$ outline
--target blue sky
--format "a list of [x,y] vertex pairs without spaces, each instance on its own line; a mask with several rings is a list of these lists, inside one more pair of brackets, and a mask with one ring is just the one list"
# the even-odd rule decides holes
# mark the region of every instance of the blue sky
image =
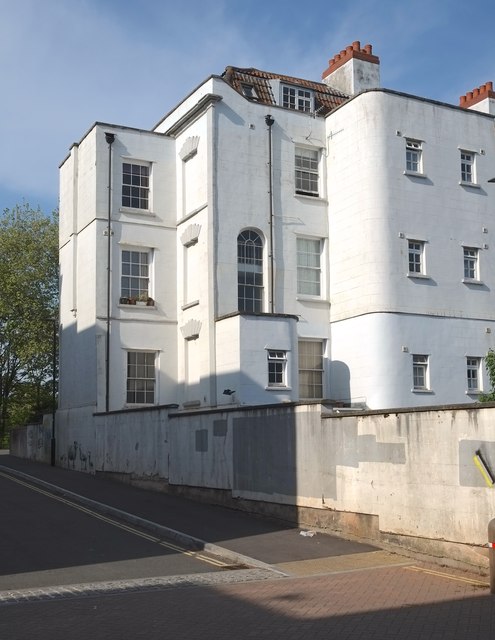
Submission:
[[58,204],[58,167],[74,141],[78,141],[96,120],[148,129],[210,74],[221,74],[227,65],[250,66],[319,81],[330,58],[355,40],[373,44],[373,52],[380,57],[382,86],[458,105],[459,95],[495,78],[495,3],[491,0],[337,0],[313,0],[307,3],[288,0],[59,0],[0,0],[0,210],[25,201],[50,213]]

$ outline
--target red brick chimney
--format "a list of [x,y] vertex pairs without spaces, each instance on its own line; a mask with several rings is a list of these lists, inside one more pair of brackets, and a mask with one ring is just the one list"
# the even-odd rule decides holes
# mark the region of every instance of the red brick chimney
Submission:
[[323,72],[322,77],[323,81],[331,74],[348,61],[352,59],[356,59],[365,61],[379,65],[380,62],[378,57],[372,54],[372,45],[368,44],[362,49],[359,41],[354,41],[353,43],[329,60],[329,67]]
[[490,81],[485,83],[485,84],[468,92],[464,95],[460,96],[459,106],[463,108],[471,108],[475,110],[487,113],[495,114],[495,92],[493,89],[493,82]]
[[354,95],[366,89],[378,88],[380,85],[379,58],[372,53],[372,45],[368,44],[361,48],[360,41],[356,41],[333,57],[329,62],[328,68],[323,72],[322,77],[323,81],[328,85],[349,95]]

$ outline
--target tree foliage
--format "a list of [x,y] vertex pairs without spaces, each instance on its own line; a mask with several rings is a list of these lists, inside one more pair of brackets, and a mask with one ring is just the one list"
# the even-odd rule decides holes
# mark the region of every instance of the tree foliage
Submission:
[[58,218],[55,211],[49,218],[38,209],[33,211],[28,204],[5,210],[0,218],[0,441],[11,425],[31,420],[37,414],[50,408],[51,396],[47,391],[51,387],[53,363],[53,333],[58,314]]
[[490,348],[485,358],[485,365],[487,369],[489,379],[491,388],[490,392],[480,394],[479,398],[480,402],[495,402],[495,351]]

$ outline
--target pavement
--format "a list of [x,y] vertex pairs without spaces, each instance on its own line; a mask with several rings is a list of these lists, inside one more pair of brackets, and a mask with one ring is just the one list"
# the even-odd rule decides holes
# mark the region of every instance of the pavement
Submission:
[[[153,607],[167,610],[167,636],[192,639],[253,638],[320,638],[345,640],[402,638],[456,640],[492,640],[495,636],[495,596],[490,594],[487,578],[428,564],[373,546],[328,535],[318,531],[306,531],[283,522],[254,516],[231,509],[202,503],[163,493],[148,491],[92,475],[42,464],[4,454],[0,456],[0,472],[14,474],[102,512],[147,529],[190,548],[203,549],[247,569],[216,574],[210,577],[182,578],[178,581],[156,579],[140,586],[142,593],[120,591],[142,611],[142,620],[135,612],[126,621],[129,637],[153,639],[156,635],[145,623],[154,616]],[[85,629],[84,606],[64,601],[64,610],[71,611],[71,623],[65,631],[61,620],[51,638],[66,637],[81,615],[79,629]],[[100,628],[110,624],[114,605],[118,610],[121,622],[127,610],[112,599],[107,606],[107,617]],[[116,593],[114,586],[101,584],[99,593]],[[58,594],[65,599],[81,592],[66,590]]]

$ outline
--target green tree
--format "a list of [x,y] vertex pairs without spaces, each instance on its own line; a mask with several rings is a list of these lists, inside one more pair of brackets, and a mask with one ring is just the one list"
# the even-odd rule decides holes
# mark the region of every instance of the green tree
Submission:
[[9,427],[33,419],[36,414],[52,408],[46,391],[51,387],[53,361],[53,334],[58,308],[58,217],[56,211],[48,218],[38,209],[33,211],[28,204],[5,210],[0,218],[0,442],[4,440]]
[[479,399],[480,402],[495,402],[495,351],[490,348],[485,358],[485,365],[487,369],[489,379],[491,388],[490,392],[480,394]]

